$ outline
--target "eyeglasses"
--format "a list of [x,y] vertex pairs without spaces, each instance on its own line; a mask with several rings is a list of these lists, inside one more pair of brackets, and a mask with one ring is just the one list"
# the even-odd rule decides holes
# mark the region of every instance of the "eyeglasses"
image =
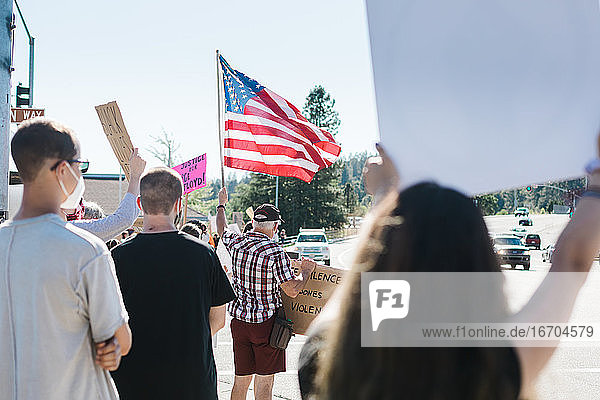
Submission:
[[86,159],[74,159],[70,160],[60,160],[55,164],[52,166],[50,170],[55,170],[61,162],[66,161],[70,163],[77,163],[79,164],[79,168],[81,173],[85,173],[88,171],[89,167],[89,161]]

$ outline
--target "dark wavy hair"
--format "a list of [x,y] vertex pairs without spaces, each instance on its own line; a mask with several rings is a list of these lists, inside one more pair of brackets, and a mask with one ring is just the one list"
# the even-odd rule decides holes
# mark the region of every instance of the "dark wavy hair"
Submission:
[[[410,187],[399,194],[395,193],[385,199],[373,216],[372,224],[364,236],[352,270],[346,276],[343,284],[340,314],[334,325],[328,328],[323,349],[319,356],[315,391],[318,399],[515,399],[519,392],[519,371],[514,370],[516,356],[512,348],[459,348],[361,347],[361,335],[360,272],[499,272],[500,268],[483,217],[471,199],[453,190],[431,183],[423,183]],[[504,302],[504,295],[500,289],[495,295]]]

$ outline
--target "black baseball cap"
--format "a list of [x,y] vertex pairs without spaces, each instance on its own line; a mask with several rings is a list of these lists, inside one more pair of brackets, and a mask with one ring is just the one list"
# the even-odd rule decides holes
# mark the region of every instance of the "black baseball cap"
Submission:
[[270,204],[263,204],[254,211],[254,215],[253,219],[258,222],[273,221],[279,221],[282,223],[284,222],[281,218],[279,209],[274,206]]

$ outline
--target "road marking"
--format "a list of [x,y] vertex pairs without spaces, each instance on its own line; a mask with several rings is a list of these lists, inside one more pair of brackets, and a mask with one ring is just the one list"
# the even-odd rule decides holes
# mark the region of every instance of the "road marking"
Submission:
[[587,373],[600,373],[600,368],[574,368],[572,369],[560,369],[561,372],[568,372]]
[[352,265],[351,266],[352,262],[346,263],[349,265],[345,265],[347,264],[343,262],[342,257],[343,259],[346,255],[346,254],[355,250],[355,248],[351,247],[342,252],[339,256],[338,254],[338,264],[342,267],[346,268],[347,269],[351,269]]

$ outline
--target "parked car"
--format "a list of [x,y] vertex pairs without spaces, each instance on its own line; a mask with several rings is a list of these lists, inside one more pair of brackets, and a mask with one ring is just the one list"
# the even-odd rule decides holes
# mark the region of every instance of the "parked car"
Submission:
[[324,229],[301,229],[295,243],[295,249],[301,257],[309,258],[315,261],[321,261],[325,263],[325,265],[330,265],[330,246]]
[[554,244],[550,244],[543,249],[542,254],[542,262],[552,262],[553,255],[555,247]]
[[529,211],[528,208],[524,207],[519,207],[514,211],[514,215],[515,217],[522,216],[527,216],[529,215]]
[[525,237],[525,246],[530,247],[532,247],[538,250],[540,250],[541,244],[541,239],[539,235],[537,234],[527,234]]
[[532,226],[533,224],[532,219],[527,217],[528,218],[523,218],[519,219],[519,225],[524,226]]
[[498,259],[501,265],[509,265],[514,269],[518,265],[522,265],[524,270],[530,270],[530,253],[528,248],[523,245],[520,239],[512,235],[499,235],[493,238],[494,249],[498,257]]

